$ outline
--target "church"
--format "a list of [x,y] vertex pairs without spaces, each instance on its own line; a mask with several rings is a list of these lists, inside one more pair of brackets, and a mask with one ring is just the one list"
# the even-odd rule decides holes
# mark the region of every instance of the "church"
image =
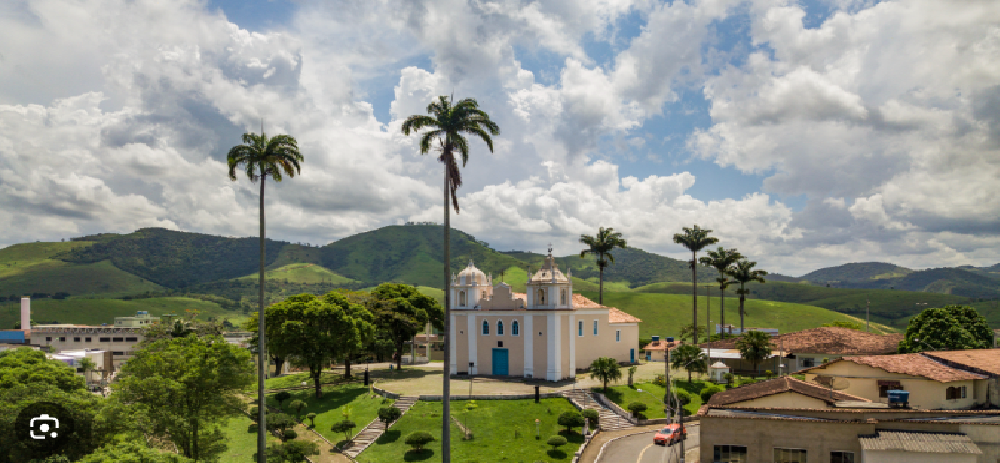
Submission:
[[639,345],[639,319],[612,307],[606,307],[578,294],[574,294],[570,270],[565,274],[558,269],[550,247],[543,267],[532,274],[530,270],[525,293],[514,293],[506,283],[493,284],[493,278],[475,267],[473,262],[451,279],[450,297],[453,302],[450,324],[451,371],[461,374],[542,378],[552,381],[573,378],[577,369],[586,369],[598,357],[611,357],[622,363],[634,363]]

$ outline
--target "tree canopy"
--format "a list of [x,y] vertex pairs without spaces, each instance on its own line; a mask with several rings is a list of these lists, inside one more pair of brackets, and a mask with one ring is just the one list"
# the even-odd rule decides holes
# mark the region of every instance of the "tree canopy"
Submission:
[[392,340],[396,354],[397,367],[401,367],[404,343],[412,338],[425,328],[426,323],[431,323],[435,328],[443,329],[444,313],[443,308],[436,300],[421,293],[413,286],[397,283],[383,283],[372,291],[372,305],[375,315],[376,323],[381,334],[386,334]]
[[752,363],[756,371],[758,364],[770,356],[774,348],[770,335],[762,331],[749,331],[742,334],[736,341],[736,346],[740,353],[741,358]]
[[590,377],[598,379],[602,381],[604,390],[607,391],[608,382],[613,381],[617,382],[623,377],[618,361],[613,358],[606,357],[602,357],[594,360],[591,365],[591,372]]
[[910,320],[906,330],[904,340],[900,342],[899,353],[909,353],[927,351],[989,348],[992,344],[992,334],[986,320],[973,307],[954,305],[950,305],[940,308],[928,308]]
[[60,360],[47,359],[44,353],[25,347],[0,352],[0,391],[12,388],[18,385],[51,385],[65,392],[71,392],[85,389],[84,379],[76,375],[76,371]]
[[692,372],[707,372],[708,360],[706,354],[702,352],[700,348],[695,345],[688,344],[675,348],[670,351],[671,367],[678,369],[683,368],[688,372],[688,382],[692,382]]

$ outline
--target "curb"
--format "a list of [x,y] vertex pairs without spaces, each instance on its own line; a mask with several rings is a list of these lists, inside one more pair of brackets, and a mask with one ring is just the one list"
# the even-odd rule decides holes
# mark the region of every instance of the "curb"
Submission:
[[[603,444],[597,456],[594,461],[596,463],[600,463],[604,451],[609,444],[617,440],[622,438],[629,437],[640,434],[651,433],[655,433],[657,430],[648,430],[646,431],[642,431],[631,433],[611,439]],[[696,425],[697,423],[691,424]]]

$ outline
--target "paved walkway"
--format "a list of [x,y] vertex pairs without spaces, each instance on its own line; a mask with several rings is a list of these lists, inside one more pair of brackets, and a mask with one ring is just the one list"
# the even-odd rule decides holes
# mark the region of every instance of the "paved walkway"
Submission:
[[605,407],[595,400],[590,393],[578,389],[576,390],[563,392],[564,396],[579,409],[590,409],[597,410],[599,414],[599,426],[602,431],[611,431],[634,428],[633,424],[619,415],[615,412]]
[[[352,458],[355,458],[383,434],[388,429],[384,424],[377,418],[356,435],[352,440],[351,446],[346,448],[343,453]],[[401,410],[402,413],[401,418],[416,402],[418,398],[412,397],[403,397],[397,400],[391,405]],[[387,426],[390,427],[398,421],[398,420]]]

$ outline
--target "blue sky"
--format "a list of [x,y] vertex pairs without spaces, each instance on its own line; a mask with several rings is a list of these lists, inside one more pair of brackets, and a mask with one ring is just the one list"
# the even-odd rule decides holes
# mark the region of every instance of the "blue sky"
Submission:
[[400,134],[401,118],[420,113],[437,95],[473,96],[501,127],[492,156],[475,140],[453,225],[503,249],[539,250],[552,241],[561,255],[576,252],[578,235],[611,225],[625,234],[633,246],[678,258],[686,255],[671,239],[680,228],[698,223],[770,270],[793,275],[847,262],[883,260],[914,268],[1000,262],[1000,186],[1000,110],[1000,72],[995,65],[1000,5],[988,2],[833,0],[544,1],[207,1],[143,2],[83,0],[70,9],[42,0],[14,0],[0,10],[0,120],[0,209],[10,216],[11,227],[0,233],[0,244],[154,226],[232,236],[255,236],[257,191],[249,182],[225,180],[224,152],[264,119],[269,133],[293,133],[307,158],[302,175],[268,189],[269,235],[282,240],[321,243],[404,221],[441,221],[439,164],[416,153],[416,138]]

